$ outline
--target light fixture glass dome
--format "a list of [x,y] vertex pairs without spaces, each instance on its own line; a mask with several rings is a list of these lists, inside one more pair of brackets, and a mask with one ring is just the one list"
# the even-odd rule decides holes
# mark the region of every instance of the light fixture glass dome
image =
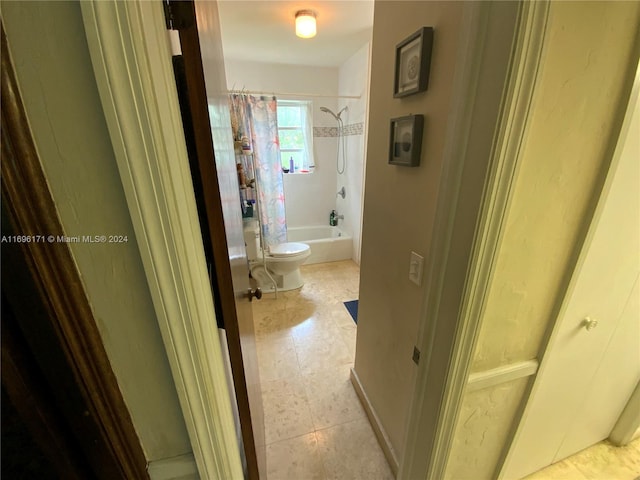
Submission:
[[313,38],[316,34],[316,15],[314,11],[308,10],[302,10],[297,12],[296,13],[296,36],[303,38]]

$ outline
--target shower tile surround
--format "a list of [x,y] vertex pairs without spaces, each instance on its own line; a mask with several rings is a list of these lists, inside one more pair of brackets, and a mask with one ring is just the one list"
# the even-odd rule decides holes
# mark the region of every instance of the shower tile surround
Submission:
[[352,260],[302,266],[305,285],[299,290],[279,293],[276,300],[274,294],[266,294],[260,301],[252,302],[264,409],[268,479],[393,479],[393,476],[349,378],[355,355],[356,326],[342,302],[358,298],[359,268]]

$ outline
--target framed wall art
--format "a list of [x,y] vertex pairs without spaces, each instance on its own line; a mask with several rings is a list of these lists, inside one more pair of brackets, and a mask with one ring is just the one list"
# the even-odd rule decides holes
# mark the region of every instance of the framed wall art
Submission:
[[391,119],[390,132],[390,139],[389,164],[404,166],[415,167],[420,164],[422,142],[424,123],[424,115],[410,115],[402,117]]
[[403,97],[427,90],[429,77],[431,56],[433,41],[433,27],[423,27],[416,32],[399,43],[396,48],[395,74],[394,91],[394,98]]

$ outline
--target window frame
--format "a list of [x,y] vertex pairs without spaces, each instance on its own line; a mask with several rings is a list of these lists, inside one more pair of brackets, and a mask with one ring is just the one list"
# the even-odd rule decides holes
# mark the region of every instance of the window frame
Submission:
[[290,126],[283,126],[278,121],[278,137],[281,138],[280,131],[299,132],[303,139],[303,146],[300,148],[283,148],[282,144],[280,141],[281,165],[283,169],[289,169],[289,163],[285,165],[286,159],[291,157],[290,153],[301,154],[302,160],[301,166],[296,163],[296,171],[287,173],[304,174],[313,173],[315,167],[314,163],[313,148],[312,120],[313,102],[308,100],[290,99],[277,99],[277,108],[279,116],[280,108],[285,108],[298,107],[300,114],[300,125]]

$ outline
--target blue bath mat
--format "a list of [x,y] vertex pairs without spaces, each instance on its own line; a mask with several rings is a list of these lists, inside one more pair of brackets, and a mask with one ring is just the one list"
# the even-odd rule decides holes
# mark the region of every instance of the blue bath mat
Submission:
[[357,324],[358,308],[358,300],[354,300],[350,301],[344,302],[344,304],[346,308],[352,317],[355,323]]

